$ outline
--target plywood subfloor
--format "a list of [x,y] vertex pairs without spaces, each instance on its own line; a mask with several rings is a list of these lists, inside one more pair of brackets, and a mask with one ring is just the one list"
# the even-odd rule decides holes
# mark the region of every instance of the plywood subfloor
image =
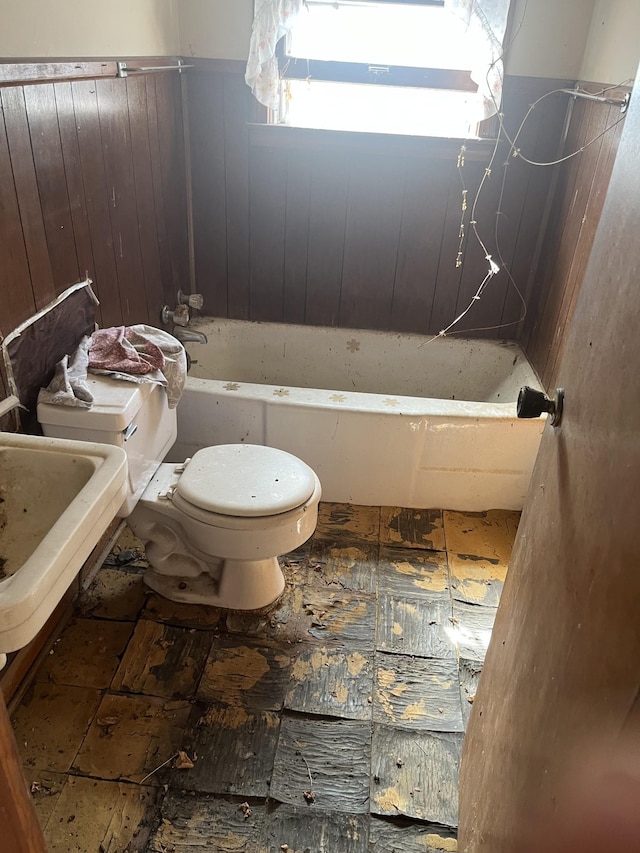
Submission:
[[224,850],[233,851],[334,850],[343,853],[456,851],[458,765],[462,741],[508,564],[519,514],[499,511],[475,514],[396,508],[322,504],[317,532],[300,550],[281,558],[287,584],[284,596],[268,613],[246,614],[172,603],[146,590],[142,578],[146,565],[142,548],[127,530],[78,604],[77,614],[38,672],[13,721],[38,814],[51,850],[159,851]]

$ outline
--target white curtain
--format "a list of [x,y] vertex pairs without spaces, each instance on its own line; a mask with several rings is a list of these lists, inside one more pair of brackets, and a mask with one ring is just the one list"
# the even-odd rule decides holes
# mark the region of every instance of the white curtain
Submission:
[[[486,118],[498,111],[501,102],[503,78],[502,47],[507,21],[510,0],[445,0],[445,7],[462,19],[467,27],[468,41],[472,62],[472,78],[479,86],[479,101],[476,121]],[[290,30],[304,4],[303,0],[256,0],[254,18],[245,80],[259,103],[276,110],[279,105],[279,71],[275,54],[277,42]]]
[[481,120],[495,114],[500,108],[504,75],[502,62],[503,42],[507,24],[510,0],[445,0],[445,7],[462,19],[467,28],[468,43],[472,61],[471,77],[478,86],[478,109],[477,120]]
[[303,6],[303,0],[255,0],[255,15],[252,30],[245,80],[256,98],[260,103],[272,109],[277,109],[279,104],[279,78],[278,65],[275,53],[277,43],[290,29]]

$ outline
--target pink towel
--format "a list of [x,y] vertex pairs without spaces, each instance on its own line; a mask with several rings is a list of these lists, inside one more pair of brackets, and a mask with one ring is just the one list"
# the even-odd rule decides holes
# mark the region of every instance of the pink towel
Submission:
[[155,370],[162,370],[165,364],[165,360],[162,350],[156,345],[129,327],[122,326],[98,330],[92,334],[89,356],[89,369],[116,371],[136,375],[143,375]]

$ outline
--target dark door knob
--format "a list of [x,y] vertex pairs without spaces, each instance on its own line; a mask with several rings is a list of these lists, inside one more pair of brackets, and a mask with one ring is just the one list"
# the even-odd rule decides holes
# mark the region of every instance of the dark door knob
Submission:
[[548,397],[543,392],[528,386],[523,386],[520,390],[517,402],[517,418],[533,418],[538,417],[544,412],[549,413],[552,426],[558,426],[561,418],[564,395],[564,389],[556,389],[553,399]]

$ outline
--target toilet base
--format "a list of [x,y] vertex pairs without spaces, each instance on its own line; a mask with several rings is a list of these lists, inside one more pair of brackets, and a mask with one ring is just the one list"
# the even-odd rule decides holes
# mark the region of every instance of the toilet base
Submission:
[[253,561],[244,561],[228,559],[222,562],[219,580],[206,572],[193,577],[182,577],[159,573],[152,568],[147,569],[143,577],[144,581],[153,591],[170,600],[181,603],[202,604],[230,610],[260,610],[274,603],[284,591],[285,579],[276,557],[268,559]]

